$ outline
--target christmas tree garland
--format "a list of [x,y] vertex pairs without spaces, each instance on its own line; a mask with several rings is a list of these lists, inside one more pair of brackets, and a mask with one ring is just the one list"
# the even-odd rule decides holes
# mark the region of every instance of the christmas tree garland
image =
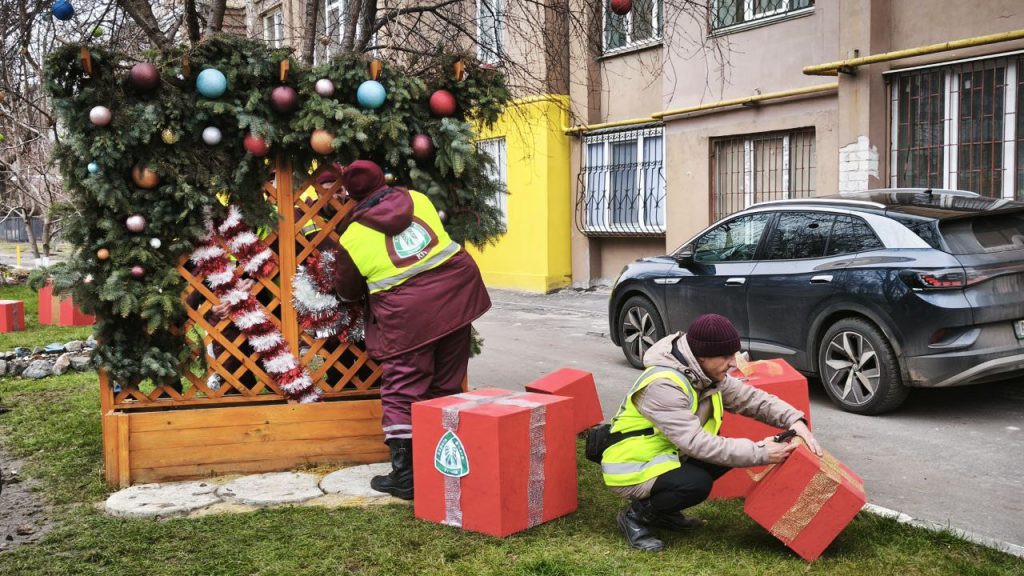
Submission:
[[303,266],[299,266],[292,282],[293,290],[293,303],[297,313],[300,326],[305,332],[318,339],[337,337],[343,341],[354,342],[363,340],[365,333],[363,318],[364,302],[341,302],[333,293],[332,285],[333,265],[337,254],[332,250],[324,250],[318,255],[311,256]]

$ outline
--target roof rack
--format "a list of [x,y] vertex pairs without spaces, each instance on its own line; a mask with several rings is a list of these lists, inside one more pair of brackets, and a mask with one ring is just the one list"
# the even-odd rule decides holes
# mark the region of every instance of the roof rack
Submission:
[[789,204],[811,204],[834,205],[845,205],[868,206],[875,208],[883,209],[887,206],[879,202],[841,198],[834,198],[818,197],[816,198],[803,198],[776,200],[761,202],[753,205],[750,207],[760,207],[772,205]]

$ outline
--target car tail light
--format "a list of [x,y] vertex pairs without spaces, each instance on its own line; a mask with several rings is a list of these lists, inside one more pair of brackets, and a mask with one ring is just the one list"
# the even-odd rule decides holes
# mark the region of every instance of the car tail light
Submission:
[[977,270],[955,268],[947,269],[923,271],[917,270],[903,270],[900,274],[901,279],[912,288],[928,290],[962,289],[984,281],[990,277],[990,275]]

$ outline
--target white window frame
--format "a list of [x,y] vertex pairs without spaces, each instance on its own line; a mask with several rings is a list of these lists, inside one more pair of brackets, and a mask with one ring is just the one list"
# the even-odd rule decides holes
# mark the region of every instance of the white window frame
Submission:
[[507,232],[509,221],[507,167],[507,144],[505,136],[480,140],[476,142],[477,149],[481,154],[485,154],[493,160],[488,172],[488,177],[497,181],[501,184],[501,190],[494,196],[488,199],[488,203],[497,208],[501,214],[501,221]]
[[717,27],[714,18],[718,11],[718,7],[723,0],[714,0],[711,5],[712,17],[709,26],[712,34],[724,31],[738,31],[751,27],[755,27],[811,13],[814,9],[816,2],[802,8],[792,8],[792,0],[783,0],[779,7],[773,10],[759,11],[755,9],[756,0],[735,0],[734,4],[741,4],[743,16],[743,21]]
[[[323,16],[325,28],[325,34],[334,41],[340,43],[344,40],[344,34],[350,14],[350,5],[357,0],[324,0],[323,9]],[[336,12],[337,22],[337,29],[333,35],[331,33],[331,23],[330,16],[332,12]],[[362,22],[357,22],[355,33],[356,37],[359,37],[362,27]],[[371,44],[373,43],[373,39],[371,39]]]
[[652,0],[651,20],[653,28],[651,37],[638,41],[632,39],[632,27],[633,9],[623,17],[625,21],[624,30],[626,38],[622,46],[614,47],[608,47],[608,33],[610,6],[611,0],[602,0],[603,11],[602,16],[602,45],[604,54],[614,54],[652,45],[662,42],[664,23],[659,11],[663,10],[663,0]]
[[[959,75],[966,71],[971,71],[970,63],[982,60],[995,66],[1002,66],[1005,71],[1003,94],[1003,173],[1001,194],[1000,198],[1013,200],[1015,196],[1016,115],[1024,111],[1016,110],[1018,74],[1024,73],[1017,65],[1019,52],[995,57],[974,58],[932,67],[940,67],[943,73],[943,146],[942,187],[948,189],[958,189],[959,171]],[[916,71],[922,68],[896,71],[890,73],[896,77],[889,85],[891,103],[890,150],[890,185],[898,188],[899,148],[899,110],[900,106],[899,78],[909,72]]]
[[[478,57],[481,63],[488,64],[497,64],[504,56],[504,27],[505,11],[504,0],[477,0],[477,17],[476,21],[477,27]],[[491,34],[485,37],[484,16],[484,10],[491,10],[493,14]]]
[[[636,154],[636,166],[634,184],[639,194],[636,220],[630,224],[613,223],[612,170],[606,169],[603,175],[603,188],[607,195],[603,208],[600,212],[600,222],[591,221],[591,214],[589,209],[584,215],[585,232],[608,233],[622,233],[621,226],[633,226],[645,232],[656,233],[664,233],[666,216],[665,211],[665,202],[661,203],[660,214],[655,214],[652,222],[646,222],[645,208],[647,204],[648,188],[646,180],[646,171],[642,168],[645,162],[644,151],[644,143],[647,138],[656,137],[661,138],[661,172],[660,185],[655,192],[659,190],[664,199],[667,176],[663,176],[666,169],[665,156],[665,138],[663,125],[629,130],[625,132],[635,132]],[[608,167],[611,161],[612,145],[623,143],[622,132],[614,132],[596,135],[585,135],[583,139],[583,163],[585,168],[589,159],[590,146],[597,144],[603,145],[601,166]],[[584,194],[589,194],[593,191],[585,190]]]
[[272,48],[281,48],[284,44],[284,27],[283,12],[280,5],[265,14],[262,19],[263,25],[264,39]]

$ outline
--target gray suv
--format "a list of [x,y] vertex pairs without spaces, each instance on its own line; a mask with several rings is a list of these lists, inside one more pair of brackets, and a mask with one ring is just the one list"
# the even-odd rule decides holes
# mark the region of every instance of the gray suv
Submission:
[[646,348],[667,333],[685,329],[700,313],[720,312],[734,322],[753,358],[781,357],[806,374],[820,378],[830,398],[842,409],[861,414],[877,414],[899,407],[912,387],[958,386],[1007,378],[1024,373],[1024,203],[978,196],[970,192],[922,189],[893,189],[838,196],[762,203],[737,213],[710,226],[670,255],[641,259],[627,266],[616,281],[609,303],[610,335],[632,365],[640,368]]

